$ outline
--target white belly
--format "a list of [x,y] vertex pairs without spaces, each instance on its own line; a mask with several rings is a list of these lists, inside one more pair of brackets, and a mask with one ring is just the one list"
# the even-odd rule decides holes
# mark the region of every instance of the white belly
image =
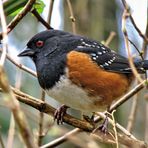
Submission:
[[81,89],[81,87],[79,87],[74,84],[69,80],[68,80],[66,76],[61,76],[60,81],[56,83],[56,84],[52,89],[48,90],[46,90],[47,94],[61,103],[66,105],[74,109],[76,109],[85,112],[92,112],[101,111],[106,109],[106,106],[100,106],[99,107],[98,102],[96,106],[95,102],[100,100],[103,99],[99,97],[97,98],[92,97],[88,96],[86,92]]

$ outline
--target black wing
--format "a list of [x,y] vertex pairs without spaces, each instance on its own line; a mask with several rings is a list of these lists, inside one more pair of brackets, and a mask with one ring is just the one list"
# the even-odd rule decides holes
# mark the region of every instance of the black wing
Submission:
[[[94,62],[95,62],[101,67],[106,70],[113,72],[124,73],[132,73],[132,71],[131,69],[127,58],[122,56],[118,54],[112,50],[106,47],[100,43],[93,41],[88,41],[83,39],[82,45],[81,43],[75,50],[77,50],[77,51],[89,54]],[[137,69],[140,73],[144,73],[146,71],[142,68],[141,63],[141,61],[135,61],[134,63]]]

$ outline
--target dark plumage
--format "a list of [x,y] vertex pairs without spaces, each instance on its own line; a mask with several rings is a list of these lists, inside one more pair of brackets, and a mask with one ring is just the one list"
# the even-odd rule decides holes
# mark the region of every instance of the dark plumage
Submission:
[[[131,69],[128,62],[128,59],[118,54],[106,47],[102,44],[96,41],[87,38],[82,36],[74,35],[70,33],[62,31],[56,30],[47,30],[49,31],[44,31],[34,36],[27,44],[27,48],[31,49],[34,53],[30,55],[24,53],[24,52],[19,55],[20,56],[29,56],[32,58],[36,65],[38,76],[39,82],[43,89],[44,88],[51,88],[59,79],[60,75],[64,75],[64,68],[66,60],[66,54],[71,51],[74,50],[81,52],[83,52],[89,54],[93,61],[97,63],[99,66],[108,71],[120,73],[132,73]],[[143,61],[139,60],[140,61],[135,61],[135,65],[140,73],[144,73],[145,71],[148,67],[147,61]],[[38,48],[36,45],[36,42],[42,40],[44,43],[43,47]]]

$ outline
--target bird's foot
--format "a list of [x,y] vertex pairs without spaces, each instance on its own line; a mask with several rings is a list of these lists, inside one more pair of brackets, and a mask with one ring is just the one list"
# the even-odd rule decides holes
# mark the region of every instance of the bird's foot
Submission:
[[69,109],[69,107],[63,104],[62,106],[61,106],[57,109],[56,110],[54,114],[54,121],[57,120],[57,124],[60,125],[58,124],[63,124],[63,118],[66,113],[67,109],[68,107]]
[[94,133],[98,130],[105,134],[108,134],[108,117],[107,115],[104,121],[100,126],[95,129],[94,129],[93,133]]

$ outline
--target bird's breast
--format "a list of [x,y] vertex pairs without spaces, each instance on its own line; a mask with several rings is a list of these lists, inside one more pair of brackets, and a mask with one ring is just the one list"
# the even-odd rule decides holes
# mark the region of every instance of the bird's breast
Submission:
[[75,109],[86,112],[92,112],[106,110],[104,109],[108,106],[104,105],[102,107],[101,103],[103,98],[102,98],[99,96],[94,96],[96,97],[91,96],[82,88],[73,83],[68,79],[66,75],[62,75],[60,79],[55,85],[55,86],[50,89],[46,90],[47,94],[52,97],[56,100],[63,104],[64,104],[74,109]]

